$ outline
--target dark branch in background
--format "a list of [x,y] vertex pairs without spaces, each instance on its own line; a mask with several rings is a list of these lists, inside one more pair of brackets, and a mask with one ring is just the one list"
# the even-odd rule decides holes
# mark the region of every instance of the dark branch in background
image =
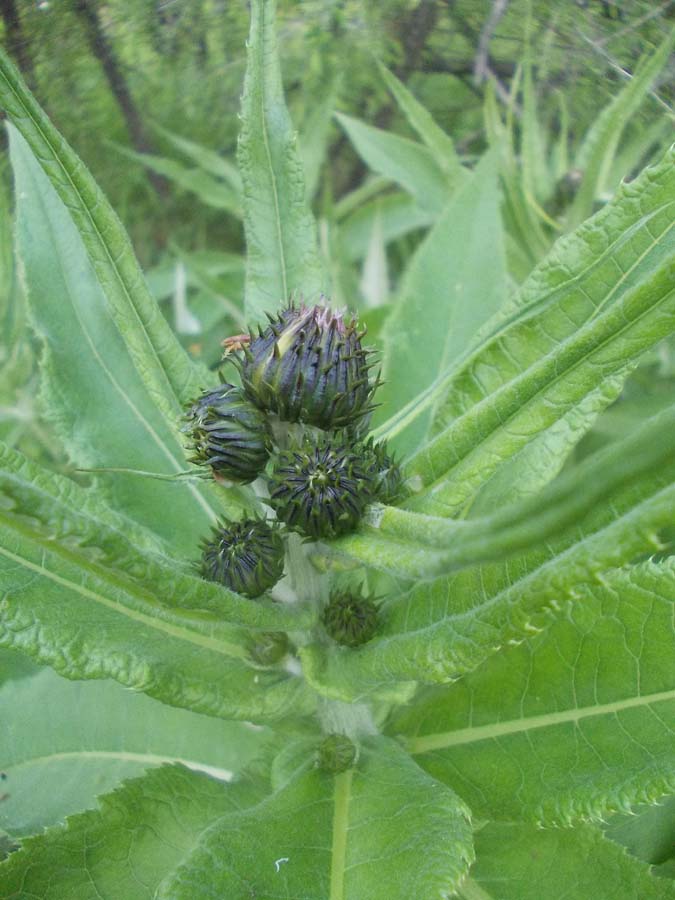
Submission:
[[[119,62],[102,26],[94,0],[74,0],[73,7],[84,27],[86,38],[92,52],[100,62],[111,90],[117,101],[127,126],[132,145],[138,153],[152,153],[152,147],[138,110],[131,95]],[[160,197],[166,197],[168,192],[165,180],[152,172],[148,172],[148,179]]]
[[403,82],[419,65],[420,59],[428,40],[436,25],[438,17],[439,9],[437,0],[422,0],[402,21],[397,35],[403,49],[403,61],[393,69],[395,73]]
[[492,8],[480,35],[474,66],[474,81],[476,85],[480,85],[491,76],[496,77],[490,68],[489,49],[494,32],[497,27],[507,8],[509,0],[493,0]]
[[32,90],[35,84],[33,58],[29,50],[29,44],[23,32],[22,25],[15,0],[0,0],[0,15],[4,23],[6,48],[17,64],[29,86]]

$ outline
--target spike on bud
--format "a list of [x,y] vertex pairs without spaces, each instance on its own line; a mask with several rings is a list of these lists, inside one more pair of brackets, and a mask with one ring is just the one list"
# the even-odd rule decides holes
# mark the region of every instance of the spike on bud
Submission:
[[357,526],[366,506],[372,499],[370,479],[363,462],[359,445],[350,444],[344,438],[324,436],[317,438],[307,436],[301,445],[295,445],[277,455],[270,478],[270,504],[290,529],[315,539],[335,536],[349,532]]
[[350,647],[356,647],[366,643],[373,638],[377,631],[379,622],[379,615],[377,603],[370,597],[363,596],[353,591],[336,591],[331,594],[329,602],[324,609],[322,619],[325,628],[330,637],[339,644]]
[[212,391],[206,392],[188,409],[185,430],[191,432],[193,454],[190,461],[198,464],[211,466],[215,472],[230,480],[242,483],[250,483],[261,473],[268,459],[271,441],[268,423],[264,415],[258,408],[248,401],[240,389],[230,384],[224,383]]
[[317,765],[321,770],[330,774],[339,774],[354,766],[357,758],[357,748],[349,738],[342,734],[336,733],[327,736],[319,746],[317,754]]
[[368,379],[368,353],[361,345],[361,334],[354,319],[345,320],[342,315],[320,305],[311,307],[290,305],[256,337],[252,332],[245,352],[232,357],[239,368],[244,392],[260,409],[276,413],[281,420],[291,422],[300,421],[327,430],[346,427],[368,415],[372,408],[372,397],[377,384]]
[[273,587],[283,574],[284,566],[284,545],[277,526],[270,524],[263,519],[246,519],[235,523],[222,524],[213,529],[212,537],[202,543],[201,575],[207,580],[217,582],[238,593],[254,599]]

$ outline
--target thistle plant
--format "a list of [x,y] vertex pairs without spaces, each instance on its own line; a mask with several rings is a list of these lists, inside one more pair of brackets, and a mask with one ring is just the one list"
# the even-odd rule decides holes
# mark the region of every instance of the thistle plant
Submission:
[[[672,391],[639,394],[644,374],[672,388],[675,169],[673,152],[618,189],[602,209],[564,236],[515,288],[508,261],[495,155],[489,153],[470,169],[418,100],[388,72],[383,78],[420,141],[347,122],[368,165],[397,161],[395,182],[428,207],[427,231],[408,262],[381,330],[383,384],[374,373],[362,329],[331,292],[302,185],[302,168],[280,82],[272,0],[253,0],[238,155],[247,246],[244,317],[253,326],[232,351],[242,386],[227,386],[184,351],[147,289],[122,226],[86,169],[46,116],[5,57],[0,55],[0,104],[6,113],[16,192],[16,239],[35,336],[42,345],[42,395],[51,424],[75,471],[56,471],[8,446],[0,446],[0,758],[1,898],[304,898],[308,900],[486,900],[648,900],[672,897],[671,858],[652,834],[672,830],[675,779],[673,654],[675,425]],[[606,172],[617,146],[601,133],[594,147],[604,144]]]

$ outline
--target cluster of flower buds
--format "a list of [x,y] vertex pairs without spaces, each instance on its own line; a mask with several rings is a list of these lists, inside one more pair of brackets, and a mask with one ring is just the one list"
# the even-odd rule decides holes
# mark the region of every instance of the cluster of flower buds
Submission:
[[[256,519],[219,527],[203,546],[202,575],[246,596],[256,597],[270,589],[283,573],[283,544],[280,533],[281,524],[311,540],[334,537],[355,530],[369,502],[392,503],[401,491],[401,472],[383,444],[365,436],[379,379],[372,371],[371,352],[361,344],[364,335],[354,318],[346,318],[324,306],[289,305],[262,329],[225,340],[225,360],[233,362],[238,370],[242,387],[225,383],[197,399],[187,413],[186,429],[191,435],[192,461],[210,467],[218,477],[245,484],[261,476],[267,480],[269,503],[279,521],[273,525]],[[325,610],[325,629],[339,642],[353,647],[368,640],[374,632],[377,618],[375,605],[366,600],[362,617],[350,610],[347,595],[341,595]],[[289,423],[284,439],[279,423]]]

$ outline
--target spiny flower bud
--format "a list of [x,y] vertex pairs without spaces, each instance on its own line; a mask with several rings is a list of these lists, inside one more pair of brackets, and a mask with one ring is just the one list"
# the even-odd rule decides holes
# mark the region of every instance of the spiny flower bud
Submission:
[[307,307],[303,304],[298,309],[292,304],[275,318],[268,315],[271,324],[265,329],[259,328],[257,336],[251,334],[249,341],[240,341],[235,345],[243,351],[234,358],[240,370],[242,383],[246,395],[263,410],[275,412],[281,420],[291,422],[300,421],[324,429],[341,428],[360,420],[372,410],[371,400],[379,379],[369,380],[368,352],[360,343],[366,331],[358,331],[355,318],[345,322],[342,315],[322,306]]
[[322,620],[328,634],[339,644],[351,647],[359,646],[369,641],[376,633],[378,626],[378,606],[372,598],[362,596],[356,592],[346,591],[336,591],[331,594],[330,599],[323,612]]
[[233,481],[244,483],[252,482],[264,468],[268,458],[271,442],[268,424],[265,415],[245,397],[240,388],[224,383],[214,390],[203,394],[190,408],[187,414],[186,430],[191,431],[194,453],[190,461],[211,466],[215,472]]
[[373,488],[374,498],[385,504],[390,504],[400,497],[402,490],[402,475],[400,467],[396,461],[387,454],[386,442],[375,443],[371,436],[363,445],[364,458]]
[[273,587],[283,574],[284,564],[284,546],[277,526],[271,525],[263,519],[246,519],[236,523],[224,524],[214,528],[212,538],[202,543],[201,575],[207,580],[217,582],[240,594],[255,598]]
[[331,774],[339,774],[351,768],[355,763],[357,755],[357,748],[349,738],[342,734],[336,733],[327,736],[318,747],[317,764],[320,769]]
[[279,519],[285,522],[290,529],[313,538],[331,537],[348,532],[356,527],[366,506],[372,499],[369,479],[358,447],[349,446],[343,439],[323,436],[318,438],[307,437],[301,445],[296,445],[278,454],[270,479],[270,504],[275,510]]
[[285,632],[262,632],[252,638],[249,647],[249,656],[256,663],[263,666],[270,666],[276,664],[288,654],[290,647],[288,636]]

